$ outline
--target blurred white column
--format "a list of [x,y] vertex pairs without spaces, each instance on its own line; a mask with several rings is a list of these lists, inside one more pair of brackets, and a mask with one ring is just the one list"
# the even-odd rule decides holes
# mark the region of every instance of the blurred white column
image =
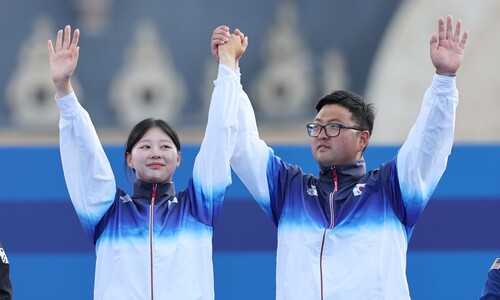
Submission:
[[[7,84],[7,102],[11,111],[11,117],[16,126],[25,127],[29,127],[33,130],[43,130],[47,128],[53,128],[57,125],[59,118],[59,110],[56,103],[54,102],[55,92],[51,78],[50,69],[49,56],[47,48],[47,41],[50,39],[55,42],[57,32],[53,27],[51,20],[47,17],[40,17],[34,22],[32,31],[21,46],[19,53],[17,65]],[[74,88],[78,95],[81,101],[83,98],[83,92],[78,81],[77,76],[73,76],[71,80]]]
[[457,85],[460,95],[460,102],[457,111],[455,142],[500,142],[500,124],[498,120],[500,87],[497,71],[500,67],[498,56],[500,29],[500,3],[496,0],[487,0],[476,2],[464,0],[445,0],[439,1],[422,0],[402,2],[394,18],[390,23],[376,55],[367,85],[367,99],[375,103],[377,110],[377,115],[372,142],[398,144],[404,141],[420,110],[422,98],[426,89],[430,86],[435,69],[432,64],[429,55],[429,43],[432,33],[437,32],[437,17],[450,15],[454,16],[454,29],[457,19],[463,19],[463,29],[469,30],[470,34],[465,50],[464,60],[457,76]]
[[114,2],[113,0],[75,0],[75,6],[81,25],[80,27],[85,30],[86,35],[93,35],[101,33],[107,26],[110,19],[110,13],[112,10]]
[[169,56],[168,50],[161,40],[154,25],[149,22],[138,23],[132,43],[125,53],[123,65],[112,82],[110,93],[111,104],[117,114],[119,123],[128,127],[134,125],[143,119],[151,117],[163,119],[170,123],[174,122],[180,118],[179,114],[185,102],[185,84],[183,79],[176,70]]
[[312,63],[305,45],[304,40],[299,33],[298,15],[294,4],[290,2],[282,2],[278,8],[278,14],[276,22],[269,31],[262,44],[264,53],[263,68],[253,85],[251,90],[259,112],[268,117],[277,118],[297,116],[303,114],[304,107],[310,110],[309,104],[314,94],[314,81],[312,69]]

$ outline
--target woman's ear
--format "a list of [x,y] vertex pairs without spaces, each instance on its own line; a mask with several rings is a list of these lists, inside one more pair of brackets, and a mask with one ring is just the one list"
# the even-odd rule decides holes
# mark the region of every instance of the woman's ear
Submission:
[[134,169],[132,161],[132,157],[130,153],[128,152],[126,153],[126,157],[127,165],[132,169]]
[[181,153],[179,150],[177,158],[177,167],[181,166],[180,165],[181,159]]

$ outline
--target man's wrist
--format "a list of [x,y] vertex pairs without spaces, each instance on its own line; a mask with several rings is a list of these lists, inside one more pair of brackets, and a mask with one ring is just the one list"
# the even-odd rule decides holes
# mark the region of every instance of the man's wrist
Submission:
[[443,76],[454,77],[456,76],[456,73],[445,72],[436,70],[436,74]]

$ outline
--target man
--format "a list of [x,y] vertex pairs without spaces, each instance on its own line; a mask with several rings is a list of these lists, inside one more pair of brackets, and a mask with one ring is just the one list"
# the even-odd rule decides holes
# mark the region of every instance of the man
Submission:
[[500,256],[494,262],[488,273],[488,278],[485,284],[482,295],[480,300],[500,300]]
[[11,300],[12,298],[12,286],[10,276],[10,267],[8,259],[6,254],[3,248],[1,242],[0,245],[0,300]]
[[[425,94],[420,114],[407,139],[395,158],[367,173],[363,153],[371,136],[374,118],[373,108],[358,95],[345,91],[338,91],[321,98],[316,107],[317,115],[307,127],[312,153],[320,168],[318,177],[303,172],[299,167],[290,165],[283,161],[259,137],[253,109],[247,95],[241,89],[238,106],[238,141],[230,164],[256,200],[278,227],[276,299],[410,299],[406,275],[406,255],[409,239],[415,224],[445,170],[453,141],[456,108],[458,104],[458,93],[455,83],[455,75],[461,64],[468,32],[461,33],[461,21],[457,22],[453,33],[453,18],[449,15],[445,24],[444,18],[438,19],[438,33],[433,35],[430,41],[430,58],[436,70],[432,84]],[[230,34],[226,25],[214,29],[211,46],[214,57],[218,59],[217,46],[224,43]],[[236,30],[243,43],[243,34]]]

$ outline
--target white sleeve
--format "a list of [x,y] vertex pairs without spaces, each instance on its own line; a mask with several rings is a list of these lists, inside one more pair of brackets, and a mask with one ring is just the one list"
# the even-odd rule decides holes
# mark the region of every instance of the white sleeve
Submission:
[[397,155],[397,169],[399,182],[408,217],[408,225],[412,226],[430,198],[446,168],[448,157],[451,153],[453,143],[456,113],[458,102],[458,94],[455,77],[442,76],[435,74],[432,84],[425,93],[420,113],[405,142]]
[[70,197],[80,220],[84,228],[91,237],[95,226],[109,208],[113,202],[116,191],[115,179],[111,167],[88,114],[79,103],[74,92],[56,101],[60,110],[60,120],[59,124],[60,134],[60,150],[64,175]]
[[214,83],[215,87],[213,92],[209,110],[208,121],[204,138],[201,145],[200,150],[196,157],[193,172],[193,181],[197,200],[193,204],[199,207],[199,212],[204,212],[203,215],[207,222],[213,222],[214,214],[217,214],[225,193],[226,189],[231,183],[231,171],[229,160],[235,148],[237,132],[237,121],[239,81],[239,75],[229,67],[221,64],[219,67],[218,76]]
[[251,102],[241,86],[240,85],[239,94],[238,127],[238,138],[235,150],[231,160],[231,165],[233,169],[255,199],[266,211],[268,207],[270,199],[269,190],[267,179],[267,169],[270,156],[274,153],[259,136],[255,115]]

